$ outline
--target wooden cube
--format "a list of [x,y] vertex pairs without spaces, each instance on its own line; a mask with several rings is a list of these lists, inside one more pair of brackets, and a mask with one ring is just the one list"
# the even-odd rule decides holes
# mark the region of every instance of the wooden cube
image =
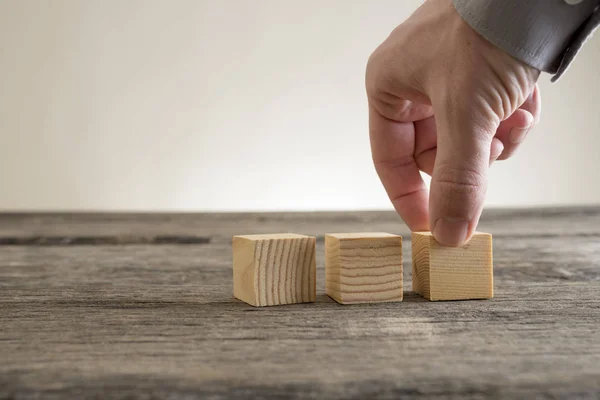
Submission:
[[326,251],[326,291],[329,296],[342,304],[402,301],[403,297],[402,236],[385,233],[337,233],[335,234],[327,234],[325,239]]
[[476,232],[469,242],[460,247],[452,247],[444,246],[437,242],[430,232],[413,232],[412,237],[412,275],[413,291],[432,301],[445,300],[485,299],[493,297],[493,279],[492,234]]
[[314,302],[316,297],[316,265],[315,250],[316,238],[308,236],[286,233],[282,234],[241,235],[233,237],[233,271],[234,297],[254,306],[268,306],[297,303]]

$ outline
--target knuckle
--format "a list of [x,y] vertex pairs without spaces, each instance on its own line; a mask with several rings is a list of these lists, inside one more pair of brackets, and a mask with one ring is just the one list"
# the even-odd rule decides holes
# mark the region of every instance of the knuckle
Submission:
[[474,169],[464,167],[458,168],[454,167],[440,166],[436,172],[435,182],[444,197],[448,199],[457,200],[471,200],[480,197],[484,191],[486,186],[486,180],[484,175],[478,171]]
[[374,161],[375,165],[381,167],[395,170],[399,169],[403,169],[407,167],[415,165],[415,161],[412,155],[409,156],[404,156],[386,160],[380,160]]
[[406,169],[412,168],[416,165],[415,159],[411,156],[405,156],[392,159],[384,160],[373,160],[375,168],[377,172],[380,176],[384,175],[399,176],[405,175]]
[[518,149],[518,145],[513,145],[513,146],[505,148],[505,149],[502,153],[498,158],[498,160],[506,160],[514,156]]
[[397,159],[387,160],[374,160],[375,169],[379,177],[384,181],[392,179],[401,179],[407,175],[407,171],[415,165],[415,160],[411,157],[402,157]]
[[386,73],[387,70],[386,65],[387,63],[385,55],[382,51],[380,46],[372,53],[368,60],[365,75],[365,79],[367,94],[374,97],[380,90],[388,85],[391,78],[390,74]]

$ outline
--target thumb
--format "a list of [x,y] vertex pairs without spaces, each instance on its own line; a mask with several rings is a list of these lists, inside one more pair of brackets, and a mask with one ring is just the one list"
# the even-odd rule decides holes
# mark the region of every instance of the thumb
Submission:
[[437,241],[446,246],[458,246],[468,241],[476,229],[483,207],[487,185],[487,173],[490,161],[490,150],[498,119],[492,112],[483,107],[475,107],[464,100],[444,102],[435,108],[438,139],[437,152],[431,184],[430,199],[430,221],[433,234]]

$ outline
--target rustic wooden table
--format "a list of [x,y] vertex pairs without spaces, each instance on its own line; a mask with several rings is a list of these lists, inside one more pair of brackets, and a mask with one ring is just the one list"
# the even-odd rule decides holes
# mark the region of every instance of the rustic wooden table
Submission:
[[[394,214],[385,212],[266,214],[146,215],[84,214],[0,214],[0,399],[43,398],[290,398],[507,397],[567,398],[600,396],[600,208],[577,209],[502,211],[487,211],[479,228],[494,234],[496,296],[493,300],[430,303],[409,292],[402,303],[341,306],[324,295],[323,233],[335,231],[385,231],[407,235],[407,229]],[[231,235],[288,231],[317,236],[317,303],[255,309],[232,298]],[[405,236],[405,290],[410,291],[410,239]]]

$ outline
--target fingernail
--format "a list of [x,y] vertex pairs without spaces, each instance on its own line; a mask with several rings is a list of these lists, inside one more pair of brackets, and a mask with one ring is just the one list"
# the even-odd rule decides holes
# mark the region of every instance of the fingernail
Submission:
[[513,143],[519,143],[523,141],[526,137],[530,129],[530,127],[526,127],[528,128],[512,128],[509,135],[509,140]]
[[433,234],[437,241],[444,245],[451,246],[457,246],[463,244],[467,238],[469,228],[469,224],[467,220],[458,218],[439,218],[436,222]]

